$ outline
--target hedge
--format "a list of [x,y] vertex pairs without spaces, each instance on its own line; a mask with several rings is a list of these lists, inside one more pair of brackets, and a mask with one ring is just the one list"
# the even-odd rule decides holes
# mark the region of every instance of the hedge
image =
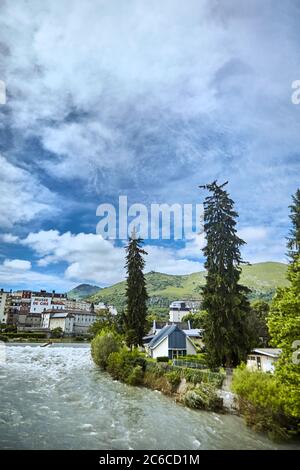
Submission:
[[175,366],[165,363],[153,363],[147,361],[147,369],[156,375],[157,377],[173,371],[178,372],[181,378],[185,378],[187,382],[193,383],[194,385],[200,383],[209,383],[217,387],[221,387],[225,376],[225,374],[221,372],[213,372],[209,370],[196,369],[183,367],[179,366]]
[[43,339],[47,338],[47,333],[29,332],[15,332],[11,333],[2,333],[2,336],[8,338],[24,338],[31,339],[29,338],[36,339]]

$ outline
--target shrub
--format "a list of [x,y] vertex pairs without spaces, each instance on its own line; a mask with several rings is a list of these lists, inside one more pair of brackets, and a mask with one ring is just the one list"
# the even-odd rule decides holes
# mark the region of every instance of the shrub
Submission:
[[150,368],[150,369],[147,368],[145,373],[144,375],[143,384],[148,387],[152,389],[159,390],[166,394],[171,394],[173,390],[173,388],[171,384],[168,380],[165,374],[162,370],[158,373],[158,371],[154,369]]
[[82,336],[75,336],[74,340],[78,342],[81,342],[85,340],[86,339]]
[[144,374],[142,367],[139,364],[132,369],[127,378],[126,383],[128,383],[130,385],[138,385],[142,383]]
[[210,383],[217,387],[221,387],[224,379],[224,375],[220,372],[212,372],[208,370],[193,369],[189,368],[184,368],[183,371],[183,375],[186,380],[194,384],[203,383]]
[[5,336],[0,334],[0,341],[5,342],[9,341],[7,340],[9,339]]
[[232,385],[232,389],[238,396],[238,401],[240,410],[244,416],[246,423],[257,431],[262,432],[267,432],[272,439],[285,439],[297,433],[297,427],[299,433],[300,421],[285,413],[284,404],[284,398],[287,392],[285,389],[285,384],[279,381],[274,375],[258,371],[250,371],[245,366],[241,366],[234,371]]
[[172,370],[174,371],[167,372],[165,375],[168,381],[172,386],[173,389],[176,389],[180,383],[181,379],[181,371],[179,370]]
[[64,333],[61,327],[56,327],[58,328],[54,328],[50,333],[51,333],[51,338],[59,338],[63,337]]
[[129,351],[125,348],[124,348],[116,352],[111,353],[108,358],[107,370],[111,374],[114,379],[120,380],[128,384],[133,385],[137,385],[142,382],[143,376],[146,366],[146,362],[145,358],[141,356],[137,350]]
[[157,362],[164,362],[168,363],[169,361],[169,357],[167,356],[161,356],[156,358]]
[[121,345],[121,341],[119,337],[116,333],[106,330],[102,330],[91,342],[91,354],[94,361],[97,365],[104,369],[107,367],[110,354],[115,353],[119,350]]
[[208,410],[211,411],[221,410],[223,406],[223,402],[222,398],[217,395],[215,387],[210,384],[201,384],[196,388],[187,391],[184,397],[184,401],[185,405],[191,408]]
[[13,339],[16,338],[35,339],[43,339],[47,337],[47,334],[45,333],[31,332],[11,332],[7,333],[2,333],[2,337],[3,336],[9,339],[9,338]]

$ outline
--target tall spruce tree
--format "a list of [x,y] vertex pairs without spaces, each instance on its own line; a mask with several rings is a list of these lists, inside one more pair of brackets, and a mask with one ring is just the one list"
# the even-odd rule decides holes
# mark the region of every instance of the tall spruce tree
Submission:
[[253,345],[249,321],[250,305],[247,299],[248,288],[239,284],[242,262],[240,247],[246,243],[237,236],[236,223],[237,214],[234,210],[234,204],[227,191],[223,189],[227,182],[219,186],[215,180],[213,183],[199,187],[209,191],[210,195],[205,198],[204,205],[204,229],[206,237],[206,245],[203,251],[206,258],[205,265],[207,272],[205,285],[202,289],[203,299],[203,307],[208,313],[205,326],[204,340],[208,355],[209,364],[213,367],[223,366],[234,367],[246,358],[246,354]]
[[278,378],[283,387],[282,396],[284,411],[298,420],[298,433],[300,429],[300,363],[299,365],[300,353],[299,343],[300,335],[300,189],[298,189],[293,197],[293,203],[290,207],[290,218],[292,223],[292,227],[287,245],[290,262],[288,268],[287,276],[290,282],[289,286],[285,288],[278,288],[272,302],[271,309],[268,318],[268,326],[271,339],[271,346],[283,349],[280,357],[275,366],[275,378]]
[[146,287],[146,283],[143,271],[145,264],[143,256],[148,254],[141,248],[143,240],[136,237],[135,230],[133,233],[126,248],[126,259],[127,281],[126,293],[127,305],[124,320],[124,326],[126,337],[126,342],[129,347],[141,345],[143,336],[145,335],[147,310],[147,301],[148,297]]
[[287,246],[288,251],[287,254],[290,259],[291,268],[289,272],[291,271],[293,263],[299,258],[300,248],[300,189],[297,189],[296,193],[292,197],[292,204],[289,206],[290,210],[290,218],[292,223],[292,227],[290,231],[290,236],[288,237]]

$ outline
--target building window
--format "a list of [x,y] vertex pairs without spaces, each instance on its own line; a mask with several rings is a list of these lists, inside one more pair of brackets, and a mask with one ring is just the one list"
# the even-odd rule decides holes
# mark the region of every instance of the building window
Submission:
[[186,349],[169,349],[169,358],[172,359],[176,359],[177,357],[181,357],[186,356]]

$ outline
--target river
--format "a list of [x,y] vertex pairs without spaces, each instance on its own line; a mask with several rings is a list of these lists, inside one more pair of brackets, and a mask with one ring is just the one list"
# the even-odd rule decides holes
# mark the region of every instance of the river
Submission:
[[142,388],[127,386],[111,379],[109,375],[96,368],[90,359],[90,349],[88,345],[76,345],[58,344],[43,348],[38,345],[7,344],[2,351],[0,365],[0,449],[178,449],[264,449],[293,448],[291,444],[280,445],[272,443],[264,436],[258,435],[247,428],[239,417],[208,412],[194,411],[177,404],[171,399],[157,392]]

